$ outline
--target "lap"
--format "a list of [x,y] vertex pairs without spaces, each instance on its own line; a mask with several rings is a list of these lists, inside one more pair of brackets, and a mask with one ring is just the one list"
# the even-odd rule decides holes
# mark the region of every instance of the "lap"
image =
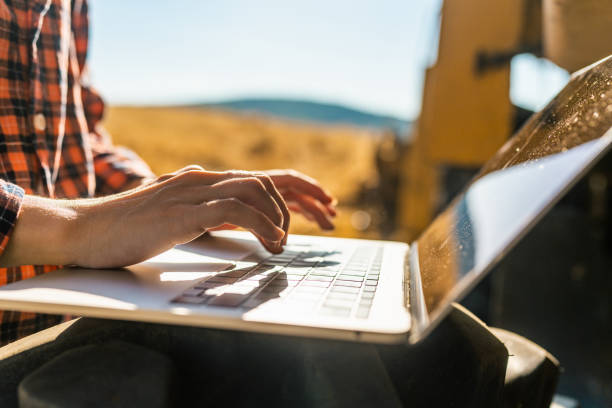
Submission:
[[321,406],[446,406],[494,406],[501,400],[507,357],[507,350],[486,328],[461,309],[456,309],[435,332],[417,346],[399,345],[379,345],[166,325],[91,319],[80,319],[50,334],[47,339],[32,342],[17,354],[10,356],[6,352],[0,363],[0,371],[12,374],[6,377],[0,395],[16,385],[22,377],[61,352],[85,344],[100,343],[119,339],[154,349],[171,357],[177,367],[179,390],[184,399],[199,406],[211,402],[224,402],[228,405]]

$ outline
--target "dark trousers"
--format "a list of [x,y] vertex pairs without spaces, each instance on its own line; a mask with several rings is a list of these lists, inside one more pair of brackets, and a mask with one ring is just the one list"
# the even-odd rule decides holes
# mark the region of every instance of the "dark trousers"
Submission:
[[[502,402],[508,352],[502,343],[491,331],[464,309],[455,306],[446,320],[429,336],[417,345],[380,345],[176,326],[82,318],[56,327],[4,347],[0,349],[0,407],[17,406],[17,386],[24,377],[63,352],[84,345],[120,340],[153,349],[170,357],[177,370],[172,392],[179,406],[226,406],[383,407],[499,407]],[[148,366],[143,360],[143,370]]]

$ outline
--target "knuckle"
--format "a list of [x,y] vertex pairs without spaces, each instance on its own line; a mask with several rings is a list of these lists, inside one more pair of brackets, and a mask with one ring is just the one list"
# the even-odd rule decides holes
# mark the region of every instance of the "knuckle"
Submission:
[[272,180],[270,176],[264,173],[258,173],[257,176],[261,182],[262,182],[269,186],[274,184],[273,183]]
[[182,169],[183,172],[192,171],[204,171],[204,169],[202,166],[193,164],[188,166],[187,166]]
[[231,178],[241,178],[248,177],[249,175],[249,173],[245,171],[235,170],[231,170],[224,172],[224,173]]
[[156,180],[158,182],[166,180],[175,176],[176,176],[176,173],[166,173],[157,177]]
[[247,187],[252,191],[256,193],[260,193],[261,191],[265,190],[265,188],[261,181],[258,178],[254,177],[250,177],[245,179],[244,178],[244,182]]
[[199,180],[202,176],[202,172],[198,170],[188,170],[182,173],[175,177],[181,182],[193,182]]

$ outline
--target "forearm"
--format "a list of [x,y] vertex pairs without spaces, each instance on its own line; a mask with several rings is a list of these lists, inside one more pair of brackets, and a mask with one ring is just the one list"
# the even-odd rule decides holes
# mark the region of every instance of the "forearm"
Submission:
[[288,211],[270,179],[263,175],[246,172],[205,172],[198,169],[159,177],[155,182],[129,191],[99,198],[71,200],[57,200],[25,195],[21,204],[21,209],[6,248],[0,259],[0,267],[38,264],[47,265],[76,265],[93,268],[106,268],[127,266],[147,259],[181,243],[189,242],[206,231],[224,224],[237,225],[253,232],[268,250],[277,253],[282,251],[282,241],[288,227]]
[[76,206],[77,202],[83,200],[56,200],[26,195],[23,200],[22,207],[11,237],[5,250],[0,259],[0,266],[4,267],[24,265],[63,265],[75,263],[79,238],[78,220]]

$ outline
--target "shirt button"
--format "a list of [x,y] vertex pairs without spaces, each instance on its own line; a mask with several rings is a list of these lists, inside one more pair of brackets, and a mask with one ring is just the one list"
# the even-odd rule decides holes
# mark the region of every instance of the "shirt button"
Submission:
[[45,116],[41,113],[37,113],[34,117],[33,121],[34,127],[36,130],[40,131],[44,131],[46,128],[46,121]]

